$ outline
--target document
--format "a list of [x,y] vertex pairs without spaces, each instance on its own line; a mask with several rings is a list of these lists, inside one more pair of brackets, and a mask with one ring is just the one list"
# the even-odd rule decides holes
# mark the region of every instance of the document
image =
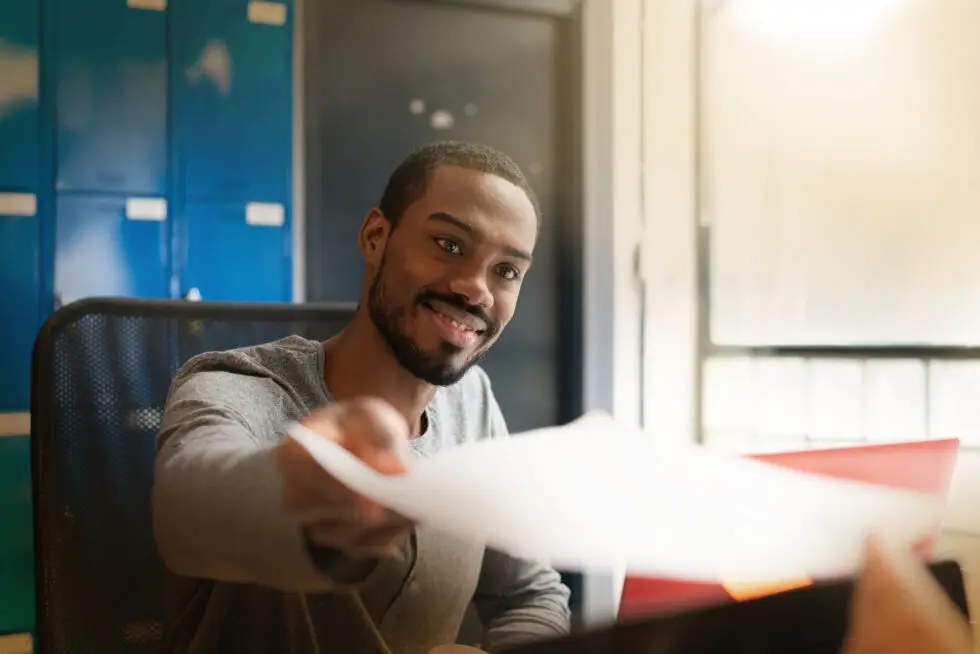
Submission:
[[825,578],[851,574],[859,567],[865,539],[873,533],[885,546],[907,548],[934,535],[941,525],[944,497],[813,474],[699,447],[656,442],[655,436],[620,424],[606,414],[589,414],[569,424],[461,446],[412,463],[408,473],[395,477],[376,473],[342,447],[294,424],[289,433],[334,477],[354,491],[419,522],[521,557],[540,558],[565,571],[625,570],[630,574],[709,582],[756,583],[774,579]]

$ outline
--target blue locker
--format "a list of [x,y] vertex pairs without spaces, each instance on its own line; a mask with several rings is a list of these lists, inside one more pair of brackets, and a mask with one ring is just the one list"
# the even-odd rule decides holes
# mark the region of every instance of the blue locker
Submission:
[[288,211],[282,204],[253,208],[253,224],[248,223],[249,207],[243,202],[223,202],[219,203],[189,203],[185,209],[187,235],[185,261],[182,273],[182,292],[185,296],[193,289],[197,289],[201,299],[210,301],[287,302],[291,300],[292,288],[291,234]]
[[37,0],[0,1],[0,188],[7,190],[37,191],[39,181],[39,112],[38,99],[39,77],[38,73],[39,7]]
[[187,198],[204,199],[284,202],[291,196],[292,138],[292,7],[287,3],[238,0],[175,0],[172,6],[175,27],[174,115],[176,155]]
[[137,3],[150,8],[129,7],[126,0],[53,0],[53,33],[55,60],[57,135],[57,162],[56,187],[58,191],[91,191],[113,193],[164,195],[167,191],[167,76],[166,39],[167,17],[161,6],[150,2]]
[[155,214],[143,207],[138,212],[132,208],[126,198],[113,196],[83,196],[59,195],[56,201],[54,290],[57,302],[66,303],[93,296],[126,296],[156,298],[169,298],[169,250],[165,215]]
[[34,627],[33,527],[31,501],[30,444],[29,435],[0,437],[0,533],[0,634],[30,632]]
[[[30,406],[30,371],[32,347],[41,320],[39,287],[40,225],[34,196],[29,194],[0,194],[0,296],[8,309],[0,326],[0,360],[3,364],[3,372],[0,376],[0,411],[8,421],[16,414],[29,412]],[[30,631],[34,627],[32,548],[33,544],[28,426],[24,425],[23,435],[0,433],[0,581],[0,633]]]
[[[0,194],[0,297],[9,311],[0,326],[0,359],[3,363],[3,372],[0,376],[0,412],[23,412],[29,410],[30,400],[29,382],[32,346],[40,323],[39,217],[30,211],[18,211],[19,215],[9,215],[10,194]],[[16,204],[24,205],[22,200]]]

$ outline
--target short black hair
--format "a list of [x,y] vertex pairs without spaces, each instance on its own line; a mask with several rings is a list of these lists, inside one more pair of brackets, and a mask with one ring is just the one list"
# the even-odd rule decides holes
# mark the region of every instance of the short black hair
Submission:
[[453,141],[441,141],[422,145],[409,154],[395,170],[390,177],[378,207],[393,225],[397,226],[406,209],[426,193],[432,173],[440,166],[456,166],[495,175],[522,189],[532,203],[539,230],[541,221],[541,212],[538,198],[517,163],[505,154],[487,145]]

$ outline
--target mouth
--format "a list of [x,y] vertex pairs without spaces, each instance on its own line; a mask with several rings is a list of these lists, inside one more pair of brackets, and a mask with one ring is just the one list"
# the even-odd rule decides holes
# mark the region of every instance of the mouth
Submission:
[[444,339],[461,348],[473,345],[487,330],[478,328],[475,323],[477,319],[463,321],[441,312],[428,303],[422,303],[431,315],[435,324],[441,333]]

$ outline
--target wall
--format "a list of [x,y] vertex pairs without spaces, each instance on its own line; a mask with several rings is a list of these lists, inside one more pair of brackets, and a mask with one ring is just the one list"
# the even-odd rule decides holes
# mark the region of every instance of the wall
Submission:
[[0,233],[0,289],[4,298],[4,319],[0,325],[0,357],[5,367],[0,383],[0,619],[0,633],[33,628],[32,551],[29,460],[29,369],[34,333],[56,307],[91,295],[247,301],[289,301],[292,297],[293,102],[292,97],[293,3],[244,0],[105,0],[24,0],[0,5]]

